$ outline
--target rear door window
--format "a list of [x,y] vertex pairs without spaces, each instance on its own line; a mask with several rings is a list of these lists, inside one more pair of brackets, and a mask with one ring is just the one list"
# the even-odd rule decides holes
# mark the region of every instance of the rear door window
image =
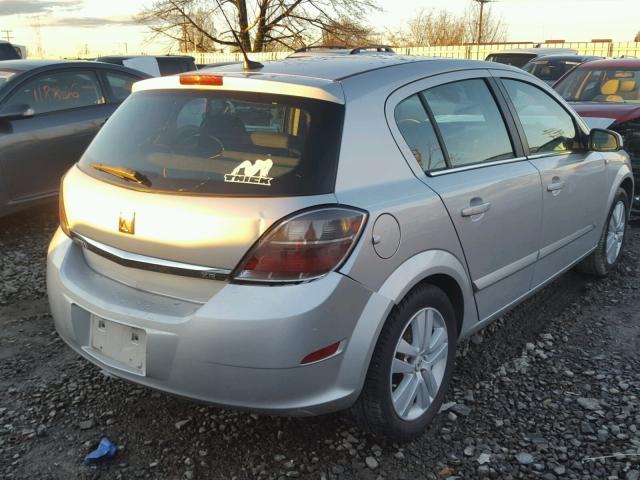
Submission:
[[80,162],[81,168],[92,175],[135,188],[140,186],[98,170],[97,165],[121,167],[137,172],[147,178],[144,187],[153,190],[197,194],[253,196],[306,195],[333,192],[344,111],[343,105],[306,98],[245,92],[188,90],[155,90],[134,93],[123,103],[95,138]]
[[434,171],[442,169],[447,166],[443,152],[432,124],[422,103],[418,94],[416,94],[400,102],[395,109],[395,120],[398,128],[421,168],[425,171]]
[[99,83],[96,74],[90,71],[62,71],[64,72],[45,73],[23,83],[7,101],[6,106],[28,105],[38,114],[104,104],[105,100]]
[[483,79],[471,79],[437,86],[422,92],[433,115],[444,142],[452,168],[485,162],[499,161],[514,158],[514,150],[503,118],[490,90]]
[[533,85],[521,81],[509,79],[503,79],[502,81],[515,108],[519,119],[524,130],[530,153],[535,154],[541,153],[569,151],[579,146],[579,139],[573,119],[561,105],[548,94]]
[[131,75],[119,72],[105,72],[105,77],[111,90],[113,99],[116,103],[120,103],[130,95],[133,84],[141,79]]

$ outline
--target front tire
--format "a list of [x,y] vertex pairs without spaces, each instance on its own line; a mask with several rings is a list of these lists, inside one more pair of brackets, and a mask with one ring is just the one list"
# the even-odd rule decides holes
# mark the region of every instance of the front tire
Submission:
[[593,253],[578,265],[578,269],[584,273],[600,277],[605,277],[616,268],[621,258],[626,238],[629,204],[629,199],[624,189],[619,188],[616,193],[600,238],[597,246]]
[[454,309],[447,295],[438,287],[426,283],[416,287],[393,309],[381,332],[372,357],[363,389],[358,400],[351,410],[352,416],[363,430],[398,441],[409,441],[421,435],[438,412],[443,401],[452,375],[457,339],[457,330]]

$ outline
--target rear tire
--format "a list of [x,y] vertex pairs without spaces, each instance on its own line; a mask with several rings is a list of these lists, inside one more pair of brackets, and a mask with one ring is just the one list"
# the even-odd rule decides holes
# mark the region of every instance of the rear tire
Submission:
[[458,335],[454,309],[447,295],[438,287],[428,284],[420,284],[410,291],[406,296],[391,312],[381,332],[373,354],[362,391],[351,411],[352,417],[362,429],[375,435],[402,442],[413,440],[422,434],[438,412],[446,394],[453,370]]
[[595,250],[576,267],[582,273],[600,277],[605,277],[616,268],[621,258],[626,238],[628,217],[629,201],[628,197],[624,189],[619,188],[615,196],[597,246]]

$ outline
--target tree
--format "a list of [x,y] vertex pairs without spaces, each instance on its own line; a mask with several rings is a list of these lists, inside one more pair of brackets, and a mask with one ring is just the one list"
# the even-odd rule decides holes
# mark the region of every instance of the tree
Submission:
[[459,18],[445,10],[429,10],[422,8],[417,11],[414,17],[407,22],[407,27],[402,30],[388,33],[389,40],[393,45],[404,46],[430,46],[459,45],[463,43],[465,39],[465,23],[463,19]]
[[348,47],[352,47],[374,45],[380,43],[377,32],[372,32],[371,28],[357,21],[348,19],[340,19],[330,24],[328,29],[323,32],[320,41],[321,45]]
[[[466,42],[477,42],[479,17],[479,8],[471,4],[463,16],[457,16],[446,10],[430,10],[423,8],[418,10],[408,22],[406,28],[387,32],[387,36],[391,44],[401,46],[437,46],[460,45]],[[487,43],[505,40],[506,35],[506,26],[501,19],[494,14],[491,8],[484,7],[483,15],[481,41]]]
[[[151,6],[142,11],[137,20],[148,26],[154,35],[167,37],[181,43],[186,36],[185,31],[190,31],[189,38],[201,37],[200,43],[220,47],[240,48],[233,33],[237,35],[242,46],[248,51],[259,52],[273,49],[277,46],[290,48],[316,42],[324,36],[345,35],[339,29],[344,23],[344,19],[361,18],[369,11],[377,8],[377,0],[220,0],[219,4],[216,0],[154,0]],[[223,12],[231,22],[231,30],[225,20]],[[354,25],[362,26],[355,21]]]
[[480,38],[478,38],[478,31],[481,3],[469,6],[464,16],[466,20],[465,31],[465,41],[469,43],[494,43],[504,41],[507,35],[507,27],[502,18],[496,15],[493,10],[492,6],[484,7],[482,18],[482,29],[480,33]]
[[638,31],[634,39],[634,42],[640,42],[640,31]]

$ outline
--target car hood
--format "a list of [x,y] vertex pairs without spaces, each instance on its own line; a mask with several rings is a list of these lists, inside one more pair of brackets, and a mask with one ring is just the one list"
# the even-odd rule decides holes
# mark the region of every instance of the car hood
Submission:
[[571,106],[583,117],[594,117],[602,119],[612,119],[610,124],[617,123],[621,123],[638,118],[640,118],[640,104],[617,103],[577,102],[570,102]]

